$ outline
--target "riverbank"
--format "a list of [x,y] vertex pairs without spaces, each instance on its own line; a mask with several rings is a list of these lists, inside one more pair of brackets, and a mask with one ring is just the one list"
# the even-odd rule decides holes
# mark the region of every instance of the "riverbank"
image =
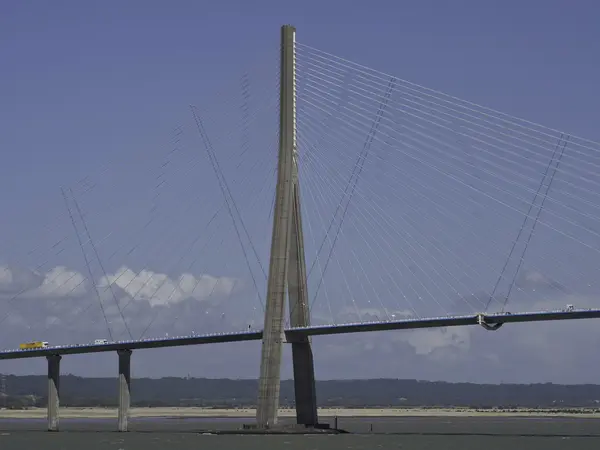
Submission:
[[[320,417],[452,417],[522,417],[573,417],[600,418],[600,413],[590,409],[581,408],[562,411],[558,410],[538,409],[482,410],[466,408],[401,408],[396,409],[386,408],[364,408],[359,409],[345,408],[319,408]],[[219,409],[192,407],[173,407],[135,408],[130,409],[130,418],[150,418],[154,417],[169,418],[251,418],[255,418],[255,409]],[[79,408],[61,407],[60,412],[60,418],[113,418],[117,416],[117,408]],[[46,418],[46,408],[31,408],[23,410],[0,410],[0,418],[25,419]],[[295,417],[295,411],[291,409],[280,409],[279,417]]]

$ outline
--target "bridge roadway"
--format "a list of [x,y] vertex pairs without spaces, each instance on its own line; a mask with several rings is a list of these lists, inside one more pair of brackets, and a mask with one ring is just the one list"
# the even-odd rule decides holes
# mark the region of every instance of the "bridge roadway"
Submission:
[[[564,309],[560,310],[514,313],[502,313],[478,314],[425,318],[406,319],[391,321],[352,323],[337,325],[317,325],[299,328],[290,328],[285,330],[286,339],[290,342],[300,336],[316,336],[365,332],[475,325],[482,325],[488,329],[494,329],[506,323],[515,323],[583,319],[600,318],[600,309]],[[39,357],[47,357],[53,355],[65,355],[171,347],[206,344],[262,340],[262,331],[245,331],[243,332],[234,332],[149,339],[117,341],[104,344],[80,344],[52,346],[41,349],[29,349],[25,350],[13,349],[0,351],[0,360],[17,359]]]

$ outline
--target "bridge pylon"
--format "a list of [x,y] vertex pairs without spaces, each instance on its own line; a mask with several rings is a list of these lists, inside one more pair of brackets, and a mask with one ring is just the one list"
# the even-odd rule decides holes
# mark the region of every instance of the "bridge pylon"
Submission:
[[[276,424],[279,404],[282,346],[285,339],[284,332],[285,295],[288,291],[290,322],[291,327],[309,326],[310,322],[301,213],[296,134],[296,88],[295,27],[286,24],[281,30],[280,119],[278,169],[266,304],[262,345],[257,414],[257,426],[267,428]],[[291,341],[292,349],[297,424],[316,426],[318,421],[313,357],[310,339],[305,336]]]

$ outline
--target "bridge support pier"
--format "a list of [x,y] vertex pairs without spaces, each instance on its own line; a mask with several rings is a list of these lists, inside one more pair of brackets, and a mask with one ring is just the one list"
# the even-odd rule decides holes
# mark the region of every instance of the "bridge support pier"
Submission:
[[[293,183],[289,259],[288,286],[289,315],[291,327],[305,327],[310,325],[310,318],[303,236],[300,196],[298,181],[297,165],[294,165],[293,175],[294,185]],[[291,340],[297,424],[314,427],[318,425],[316,388],[313,355],[310,338],[305,336]]]
[[310,342],[307,337],[305,342],[296,342],[292,343],[292,349],[293,367],[295,398],[297,424],[312,426],[317,426],[318,422],[316,388],[316,384],[314,374],[314,369],[313,354]]
[[59,431],[59,407],[60,403],[59,396],[60,370],[61,355],[51,355],[47,356],[48,370],[48,389],[47,412],[48,431]]
[[130,377],[131,357],[132,351],[128,349],[123,350],[118,350],[118,361],[119,383],[119,395],[118,418],[118,432],[124,432],[128,431],[128,422],[130,407],[130,385],[131,381]]

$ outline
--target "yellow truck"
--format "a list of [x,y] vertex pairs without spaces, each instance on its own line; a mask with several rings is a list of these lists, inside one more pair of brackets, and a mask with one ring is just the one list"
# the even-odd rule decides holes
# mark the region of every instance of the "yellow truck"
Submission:
[[47,348],[48,346],[48,342],[40,341],[35,341],[33,342],[23,343],[19,345],[19,349],[24,350],[30,349],[34,349]]

